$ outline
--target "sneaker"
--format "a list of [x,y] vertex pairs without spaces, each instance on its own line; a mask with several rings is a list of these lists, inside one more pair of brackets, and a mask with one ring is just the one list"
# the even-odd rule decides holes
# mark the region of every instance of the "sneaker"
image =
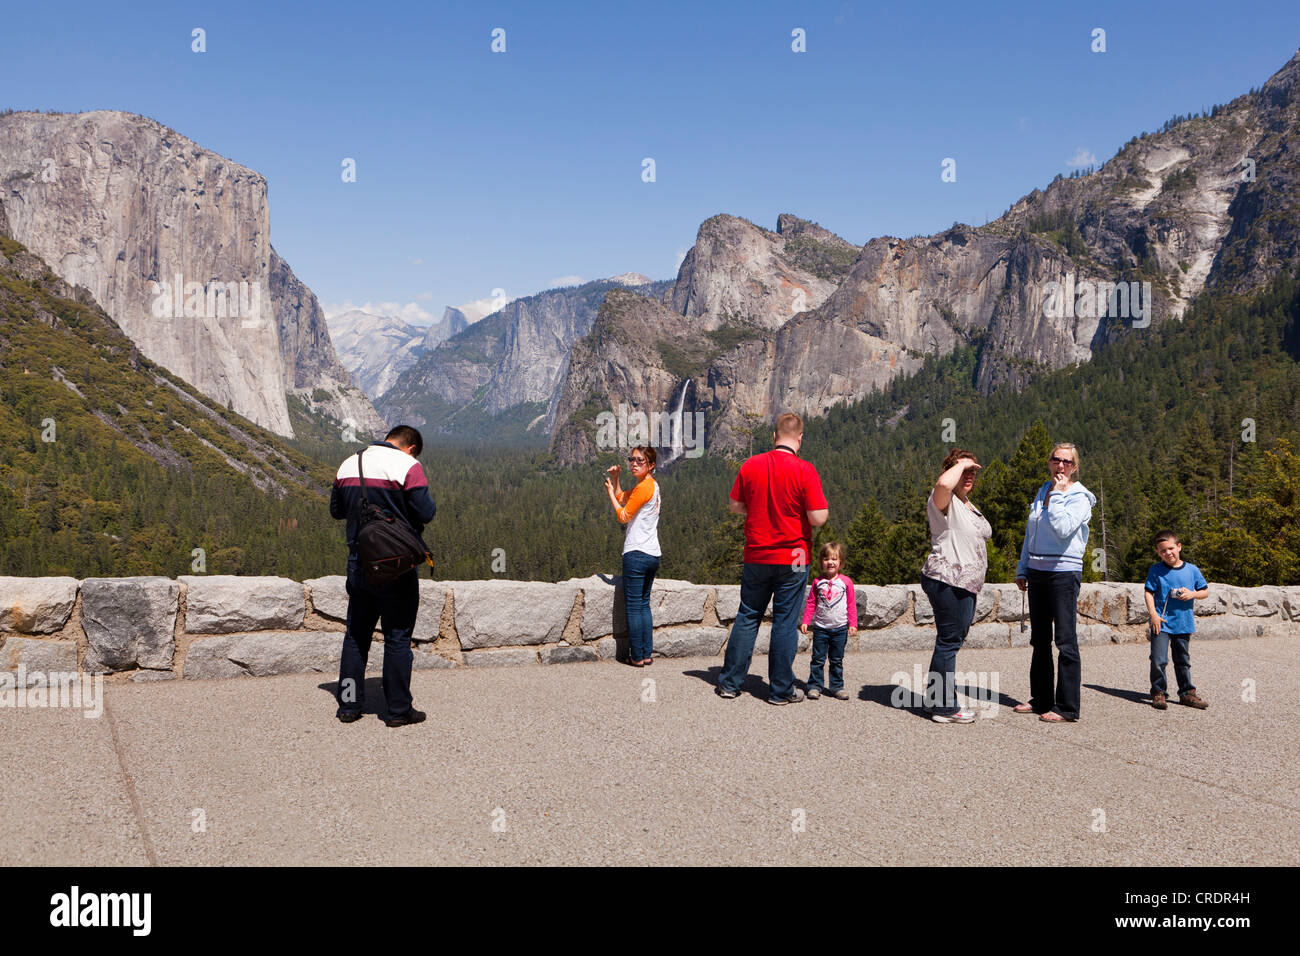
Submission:
[[1152,695],[1152,706],[1156,709],[1163,710],[1167,709],[1167,698],[1165,693],[1156,691]]
[[821,694],[820,688],[816,686],[812,686],[808,688],[806,696],[808,700],[816,700],[820,698]]
[[842,701],[846,701],[850,699],[850,694],[844,689],[842,688],[831,692],[831,695],[837,699]]
[[424,721],[427,715],[423,712],[413,709],[397,717],[384,719],[387,727],[394,728],[419,723]]
[[736,691],[718,687],[716,690],[717,695],[723,699],[735,699],[739,696]]
[[348,711],[338,710],[335,717],[342,723],[352,723],[362,718],[362,712],[358,711]]
[[1193,690],[1186,693],[1180,693],[1179,703],[1197,709],[1207,709],[1208,703],[1203,699]]
[[802,702],[805,698],[805,693],[796,686],[787,697],[768,697],[769,703],[776,705],[784,705],[790,703]]
[[931,718],[934,722],[943,723],[972,723],[975,719],[975,714],[970,711],[959,710],[958,712],[948,715],[944,715],[937,713],[932,714]]

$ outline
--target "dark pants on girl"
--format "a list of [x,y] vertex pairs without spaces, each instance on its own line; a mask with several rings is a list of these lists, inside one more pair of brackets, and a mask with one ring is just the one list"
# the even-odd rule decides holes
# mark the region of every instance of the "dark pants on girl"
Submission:
[[847,644],[848,630],[847,625],[839,628],[824,629],[814,626],[813,631],[811,668],[807,687],[822,689],[826,686],[823,681],[824,669],[829,654],[829,690],[833,693],[844,688],[843,661]]

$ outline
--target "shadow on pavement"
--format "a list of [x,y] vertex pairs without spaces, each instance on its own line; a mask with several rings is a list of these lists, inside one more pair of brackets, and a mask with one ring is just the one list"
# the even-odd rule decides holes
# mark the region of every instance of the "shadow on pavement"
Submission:
[[[956,690],[970,700],[982,703],[987,703],[991,701],[990,689],[967,686],[959,686]],[[1001,706],[1011,707],[1021,702],[999,691],[997,703]]]
[[923,695],[913,693],[910,689],[897,684],[863,685],[858,694],[858,699],[878,704],[897,710],[903,710],[915,716],[928,721],[929,717],[923,710]]
[[[753,674],[748,674],[740,689],[740,693],[750,695],[766,701],[769,695],[769,685],[760,677]],[[710,667],[707,671],[695,670],[683,671],[684,676],[694,677],[710,685],[711,688],[716,688],[722,667],[718,666]]]
[[[364,703],[362,707],[362,715],[375,715],[382,718],[387,716],[386,700],[383,689],[381,677],[369,677],[364,680]],[[318,689],[328,692],[337,709],[339,682],[336,680],[318,685]]]
[[1151,699],[1150,694],[1129,689],[1108,687],[1092,684],[1083,684],[1085,688],[1093,690],[1131,702],[1149,705]]

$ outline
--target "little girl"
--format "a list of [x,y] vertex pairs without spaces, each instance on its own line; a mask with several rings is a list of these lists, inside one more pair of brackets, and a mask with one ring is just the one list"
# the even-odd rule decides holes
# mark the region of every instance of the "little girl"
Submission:
[[813,630],[811,671],[807,686],[807,700],[819,699],[823,689],[823,670],[829,651],[830,695],[840,700],[849,700],[849,693],[844,689],[843,660],[849,632],[857,634],[857,616],[854,584],[848,577],[838,573],[843,564],[843,546],[837,542],[828,542],[819,549],[820,576],[809,589],[801,631],[806,634],[811,623]]

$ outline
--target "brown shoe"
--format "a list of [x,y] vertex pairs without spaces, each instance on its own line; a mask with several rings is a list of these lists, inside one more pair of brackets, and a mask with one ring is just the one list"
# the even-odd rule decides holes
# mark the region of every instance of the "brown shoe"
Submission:
[[1167,698],[1165,693],[1161,692],[1154,692],[1152,695],[1152,706],[1156,709],[1163,710],[1167,709]]
[[1193,708],[1202,710],[1208,708],[1208,703],[1204,700],[1193,690],[1186,693],[1180,694],[1179,703]]

